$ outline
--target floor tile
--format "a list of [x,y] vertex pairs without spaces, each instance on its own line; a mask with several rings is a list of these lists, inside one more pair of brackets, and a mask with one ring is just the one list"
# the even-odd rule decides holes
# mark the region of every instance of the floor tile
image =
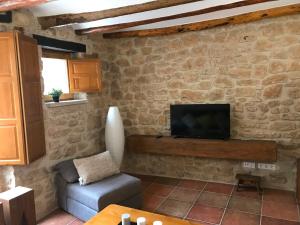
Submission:
[[[210,225],[219,225],[224,211],[224,207],[228,204],[229,196],[233,190],[232,196],[229,202],[227,210],[221,225],[259,225],[256,213],[260,213],[260,204],[263,204],[262,211],[263,215],[261,225],[300,225],[298,210],[296,203],[295,193],[287,191],[269,189],[265,189],[263,196],[263,202],[261,202],[261,198],[255,190],[244,190],[237,192],[233,185],[214,183],[210,183],[193,180],[179,180],[171,178],[165,178],[142,175],[132,175],[138,177],[142,180],[142,184],[144,191],[144,201],[143,210],[155,212],[167,215],[182,218],[188,213],[188,220],[195,224]],[[61,210],[57,210],[38,223],[40,225],[82,225],[83,222],[69,214]],[[198,198],[196,203],[192,208],[192,203]],[[201,192],[205,186],[205,191]]]
[[296,197],[294,192],[287,191],[281,190],[270,189],[266,189],[264,190],[263,199],[266,201],[272,201],[284,203],[295,204],[296,202]]
[[300,223],[298,222],[294,222],[285,220],[281,220],[267,217],[262,217],[262,220],[261,225],[299,225]]
[[189,202],[192,203],[196,201],[198,196],[199,196],[200,191],[188,189],[180,188],[175,188],[170,195],[169,198],[172,199],[185,202]]
[[56,210],[56,211],[52,213],[48,216],[42,220],[37,224],[41,225],[65,225],[70,223],[76,220],[77,218],[61,210]]
[[251,198],[247,198],[238,196],[234,196],[230,199],[229,203],[228,208],[233,210],[240,211],[248,213],[256,214],[260,214],[261,212],[261,201],[256,199]]
[[225,208],[228,202],[230,196],[222,194],[213,192],[202,192],[197,202],[198,203],[205,205],[206,205],[214,207]]
[[270,217],[273,218],[286,220],[295,221],[299,222],[298,207],[296,204],[289,204],[272,201],[263,201],[262,214],[264,216]]
[[257,215],[240,212],[234,211],[228,210],[230,211],[226,211],[225,215],[222,222],[222,225],[259,225],[260,223],[260,216]]
[[194,180],[181,180],[178,185],[180,187],[190,189],[203,190],[203,189],[206,184],[206,182]]
[[165,198],[158,196],[150,194],[145,194],[143,197],[143,210],[154,212],[158,207],[165,199]]
[[181,202],[176,200],[170,199],[169,199],[164,202],[159,207],[156,211],[156,212],[161,214],[168,215],[181,218],[185,217],[185,216],[189,210],[191,208],[192,204],[187,202]]
[[204,221],[199,221],[188,219],[186,220],[194,224],[205,225],[215,225],[215,224],[203,222]]
[[229,194],[227,195],[231,194],[232,191],[234,186],[229,184],[212,183],[207,183],[207,184],[204,190],[206,191],[220,193],[225,194]]
[[158,177],[153,181],[156,183],[167,185],[171,185],[176,186],[180,181],[179,179],[173,178],[162,177]]
[[147,189],[146,187],[145,193],[149,193],[160,196],[165,197],[167,196],[171,193],[174,188],[174,186],[163,185],[163,184],[152,183]]
[[146,190],[147,187],[150,186],[151,182],[146,181],[142,181],[141,185],[142,183],[142,190]]
[[238,196],[257,199],[262,199],[262,195],[259,194],[257,190],[253,188],[254,189],[240,189],[238,192],[237,189],[235,186],[233,194],[234,196]]
[[189,213],[187,217],[188,219],[204,221],[205,222],[216,224],[219,224],[221,220],[224,210],[219,208],[207,206],[200,204],[195,204]]

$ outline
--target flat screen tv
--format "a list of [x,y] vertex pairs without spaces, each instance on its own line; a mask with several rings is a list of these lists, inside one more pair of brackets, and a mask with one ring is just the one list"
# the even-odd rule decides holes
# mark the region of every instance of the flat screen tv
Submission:
[[182,104],[178,105],[170,105],[171,119],[171,136],[184,137],[198,138],[207,139],[228,139],[230,136],[230,104]]

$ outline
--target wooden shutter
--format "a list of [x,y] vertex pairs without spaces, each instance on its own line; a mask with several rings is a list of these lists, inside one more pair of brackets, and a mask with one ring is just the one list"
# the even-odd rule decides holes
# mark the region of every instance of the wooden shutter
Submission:
[[74,60],[68,60],[69,85],[71,94],[72,93],[81,92],[99,92],[101,89],[101,82],[100,61],[97,59],[78,59]]
[[19,59],[19,64],[20,82],[22,90],[23,113],[24,121],[24,131],[26,143],[27,155],[28,163],[29,163],[41,157],[46,154],[45,143],[44,125],[42,103],[41,82],[38,51],[36,40],[18,33],[16,38],[17,40],[17,47]]
[[14,33],[0,33],[0,165],[20,165],[26,163],[26,156],[24,153],[24,144],[23,127],[21,103],[21,91],[19,85],[19,81],[16,50],[14,38]]

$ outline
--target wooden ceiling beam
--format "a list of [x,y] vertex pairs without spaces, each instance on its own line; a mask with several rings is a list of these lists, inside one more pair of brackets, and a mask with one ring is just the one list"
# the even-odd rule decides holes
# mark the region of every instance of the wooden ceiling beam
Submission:
[[116,24],[114,25],[103,26],[77,30],[75,31],[77,35],[82,35],[94,33],[99,32],[105,32],[124,29],[126,28],[149,24],[163,21],[176,19],[186,17],[195,16],[213,12],[241,7],[256,4],[268,2],[272,1],[276,1],[274,0],[245,0],[237,2],[221,5],[215,6],[198,10],[184,13],[177,14],[169,16],[162,17],[133,22]]
[[175,26],[163,28],[152,29],[132,31],[121,32],[111,33],[107,33],[103,34],[103,38],[115,38],[136,37],[140,37],[155,36],[172,34],[185,32],[190,31],[195,31],[207,29],[220,26],[229,25],[240,24],[260,20],[265,18],[269,18],[300,13],[300,4],[293,4],[295,5],[284,6],[265,10],[261,10],[254,12],[247,13],[229,17],[194,23]]
[[141,4],[122,7],[118,8],[99,11],[74,14],[65,14],[53,16],[41,17],[38,18],[40,24],[43,30],[52,27],[65,25],[77,23],[81,23],[94,21],[102,19],[120,16],[148,11],[163,8],[184,4],[194,2],[201,1],[203,0],[157,0]]
[[45,3],[49,0],[1,0],[0,3],[0,12],[14,10],[22,8],[27,8],[31,7],[44,3]]

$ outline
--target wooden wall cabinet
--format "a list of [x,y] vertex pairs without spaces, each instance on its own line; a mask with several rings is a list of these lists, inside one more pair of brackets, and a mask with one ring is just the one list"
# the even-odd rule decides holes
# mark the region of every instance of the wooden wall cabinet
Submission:
[[96,59],[74,59],[70,60],[69,58],[68,62],[69,84],[70,92],[72,93],[81,92],[85,92],[89,93],[94,92],[99,92],[101,89],[101,69],[100,60]]
[[4,32],[0,34],[0,165],[25,165],[43,156],[46,152],[45,147],[44,122],[43,117],[40,72],[38,50],[37,44],[35,40],[17,32]]

